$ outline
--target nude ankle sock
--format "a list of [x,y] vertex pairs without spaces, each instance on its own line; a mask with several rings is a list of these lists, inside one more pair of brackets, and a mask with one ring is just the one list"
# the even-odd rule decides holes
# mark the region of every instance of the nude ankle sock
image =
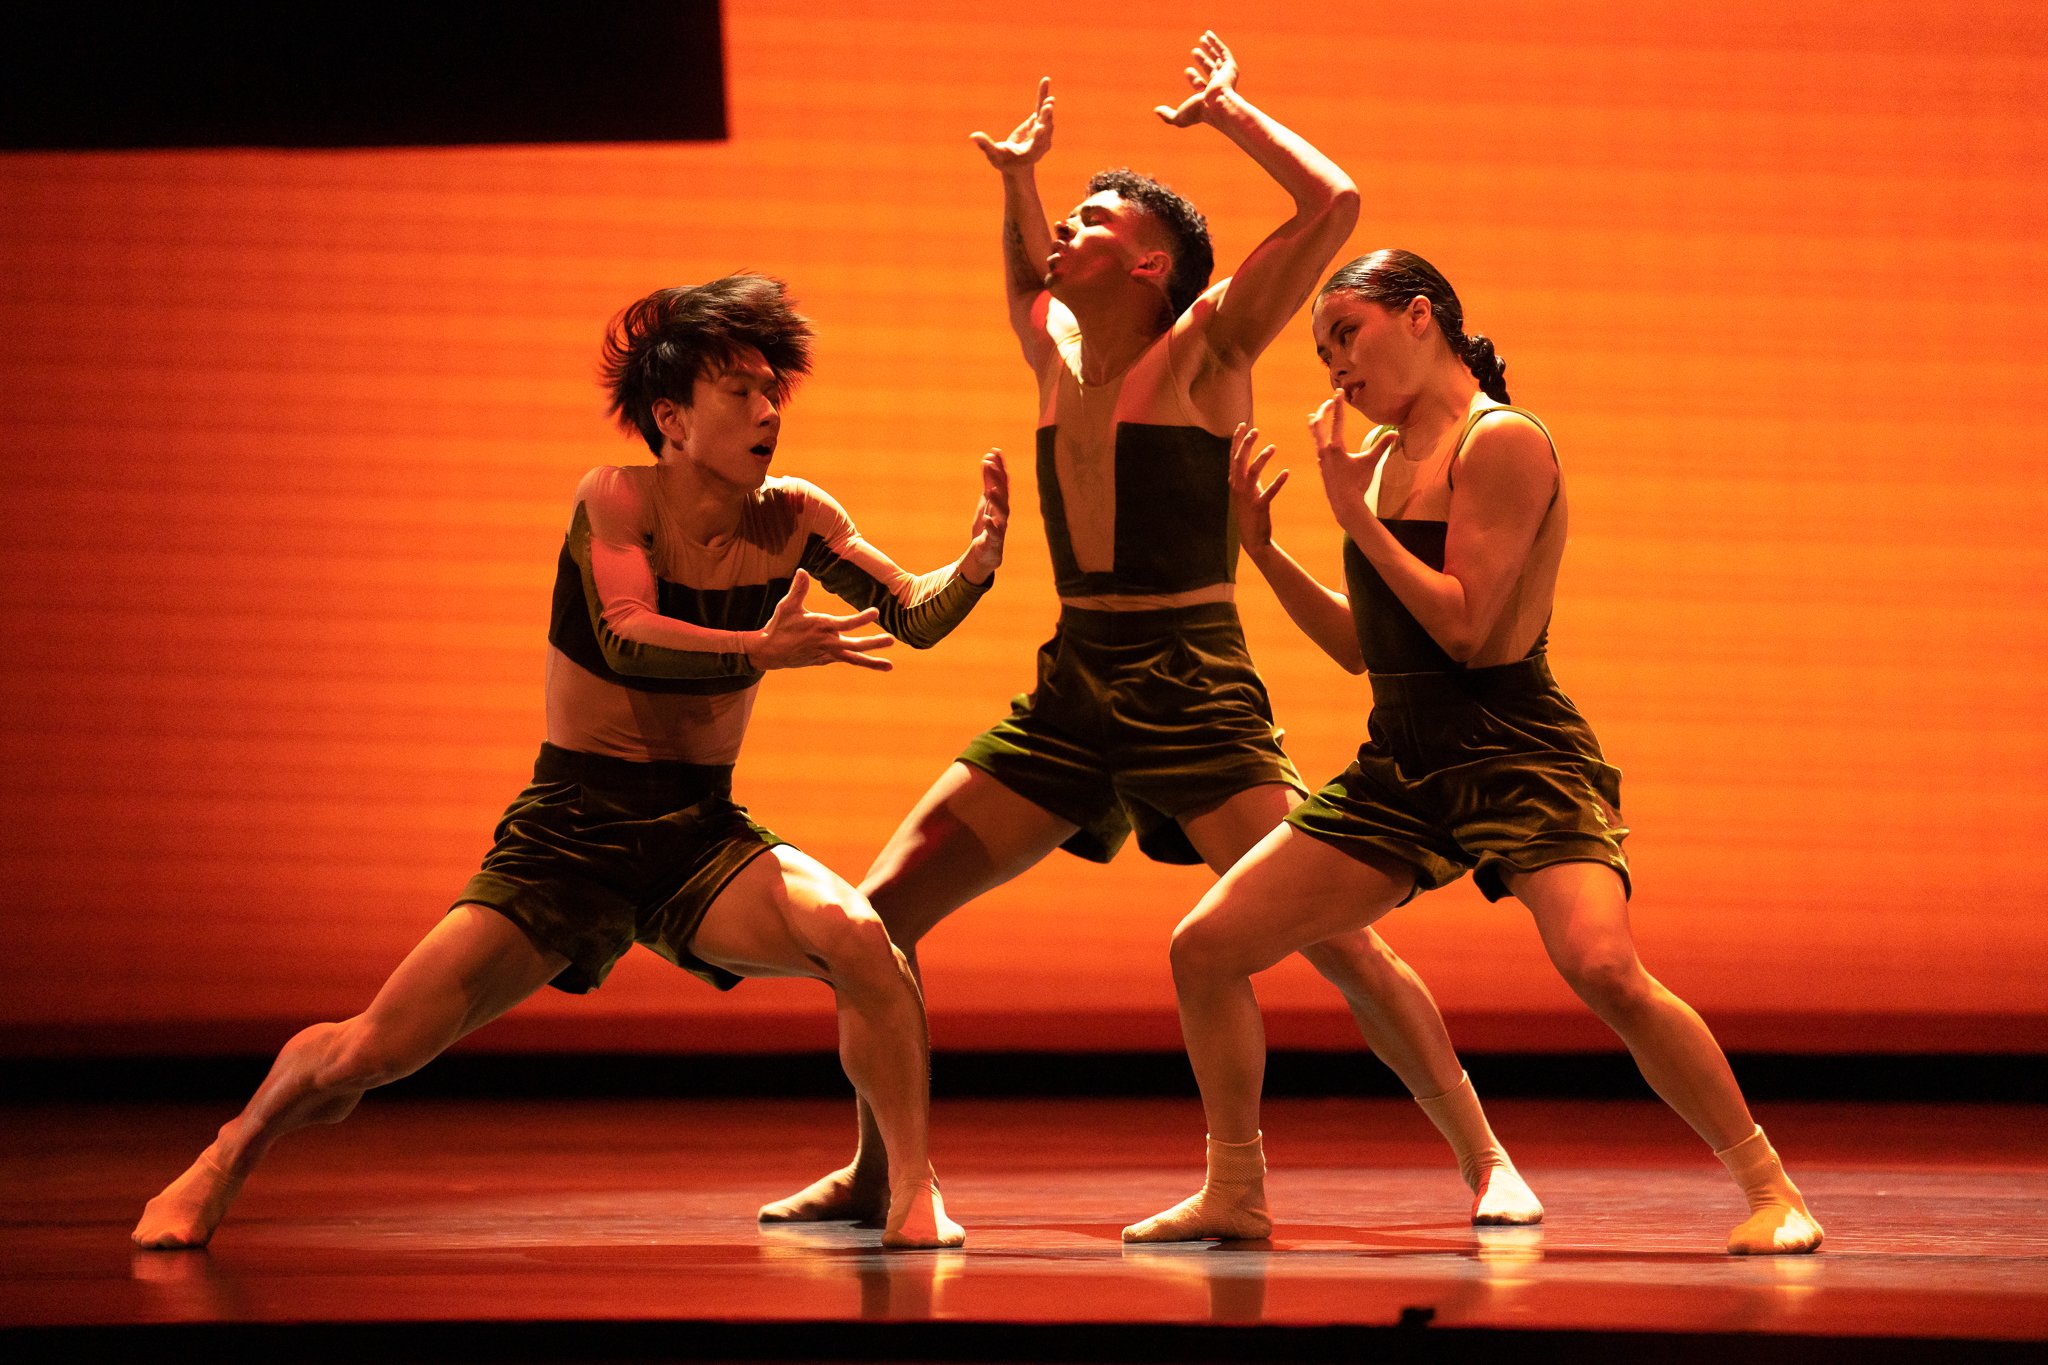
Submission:
[[1715,1153],[1742,1189],[1751,1207],[1751,1216],[1731,1232],[1727,1248],[1731,1254],[1778,1254],[1808,1252],[1820,1247],[1824,1232],[1808,1211],[1797,1188],[1786,1175],[1779,1158],[1759,1126],[1748,1138]]
[[1261,1133],[1245,1143],[1225,1143],[1210,1137],[1207,1142],[1206,1175],[1202,1188],[1192,1197],[1157,1215],[1123,1229],[1124,1242],[1155,1242],[1262,1239],[1271,1233],[1271,1221],[1265,1205],[1262,1180],[1266,1170]]
[[1475,1196],[1470,1219],[1476,1224],[1533,1224],[1543,1219],[1542,1205],[1520,1176],[1493,1133],[1467,1075],[1462,1074],[1459,1085],[1436,1097],[1416,1097],[1416,1102],[1448,1142],[1458,1160],[1462,1177]]
[[1225,1143],[1208,1136],[1206,1140],[1206,1163],[1205,1182],[1242,1183],[1261,1181],[1266,1172],[1261,1132],[1245,1143]]

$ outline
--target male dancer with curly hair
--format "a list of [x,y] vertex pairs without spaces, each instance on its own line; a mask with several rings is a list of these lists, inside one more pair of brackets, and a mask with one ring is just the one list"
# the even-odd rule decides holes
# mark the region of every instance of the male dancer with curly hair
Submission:
[[[1288,192],[1296,208],[1226,280],[1210,285],[1213,255],[1202,214],[1163,184],[1125,169],[1099,173],[1075,209],[1048,230],[1034,177],[1054,131],[1050,81],[1041,82],[1038,106],[1004,139],[972,138],[1002,178],[1008,317],[1038,382],[1037,475],[1061,610],[1053,639],[1039,652],[1037,688],[967,748],[910,813],[869,871],[862,888],[906,953],[945,916],[1060,849],[1106,863],[1131,833],[1149,857],[1226,872],[1307,793],[1280,745],[1266,692],[1247,651],[1232,598],[1238,547],[1229,483],[1231,432],[1251,417],[1251,366],[1305,301],[1356,221],[1358,192],[1342,170],[1239,93],[1237,61],[1214,33],[1204,33],[1186,72],[1193,94],[1155,112],[1174,127],[1212,126]],[[1341,991],[1370,1046],[1396,1071],[1457,1152],[1478,1223],[1534,1223],[1542,1209],[1494,1137],[1421,980],[1368,928],[1308,945],[1303,954]],[[884,1134],[864,1105],[855,1162],[760,1212],[768,1222],[873,1217],[889,1199]],[[1212,1160],[1233,1171],[1259,1158],[1255,1144],[1212,1144]]]

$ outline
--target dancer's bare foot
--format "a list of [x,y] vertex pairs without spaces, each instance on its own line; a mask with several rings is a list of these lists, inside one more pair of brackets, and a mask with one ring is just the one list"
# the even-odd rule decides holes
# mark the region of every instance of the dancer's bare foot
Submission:
[[763,1205],[757,1214],[760,1222],[874,1221],[882,1218],[889,1208],[889,1187],[886,1179],[869,1176],[857,1165],[849,1165],[814,1182],[791,1196]]
[[149,1202],[131,1235],[134,1244],[143,1249],[179,1249],[205,1246],[241,1187],[242,1178],[230,1175],[204,1153],[182,1174]]
[[948,1216],[935,1180],[928,1178],[922,1181],[906,1181],[890,1202],[882,1243],[884,1247],[894,1249],[935,1249],[959,1247],[965,1243],[965,1230]]
[[1532,1191],[1503,1153],[1498,1164],[1480,1167],[1473,1185],[1475,1197],[1471,1212],[1471,1223],[1482,1226],[1525,1225],[1540,1223],[1544,1214],[1543,1206]]
[[1263,1190],[1263,1179],[1247,1182],[1207,1181],[1198,1193],[1167,1210],[1123,1229],[1122,1240],[1127,1243],[1179,1242],[1209,1240],[1254,1240],[1269,1237],[1272,1227]]

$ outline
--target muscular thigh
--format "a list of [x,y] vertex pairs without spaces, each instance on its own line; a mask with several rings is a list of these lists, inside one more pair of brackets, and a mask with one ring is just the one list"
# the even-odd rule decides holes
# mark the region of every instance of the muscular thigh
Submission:
[[1187,836],[1206,864],[1219,875],[1227,872],[1278,825],[1301,797],[1293,788],[1281,783],[1267,783],[1242,790],[1204,809],[1182,815],[1179,819]]
[[440,919],[384,982],[363,1017],[377,1029],[438,1049],[497,1017],[540,989],[569,963],[562,954],[538,947],[517,925],[493,909],[477,904],[460,904]]
[[848,917],[872,917],[873,911],[855,888],[813,858],[786,844],[752,859],[715,898],[690,941],[690,951],[712,964],[742,976],[827,978],[825,942]]
[[1628,903],[1619,875],[1606,864],[1584,861],[1556,864],[1529,872],[1509,872],[1505,879],[1510,892],[1530,910],[1549,957],[1568,974],[1592,968],[1630,968],[1638,961],[1628,914]]
[[1248,971],[1264,970],[1293,952],[1366,928],[1406,897],[1413,882],[1394,870],[1358,860],[1283,823],[1265,837],[1217,882],[1176,931],[1241,960]]
[[880,852],[861,887],[899,944],[912,945],[944,917],[973,898],[1017,876],[1057,849],[1078,827],[1017,794],[977,767],[955,762],[926,793]]

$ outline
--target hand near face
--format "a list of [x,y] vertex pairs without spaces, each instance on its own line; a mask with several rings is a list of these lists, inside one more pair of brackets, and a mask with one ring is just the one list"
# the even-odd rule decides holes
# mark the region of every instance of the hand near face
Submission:
[[1009,481],[1006,467],[1000,449],[991,449],[983,458],[981,464],[982,491],[973,519],[970,545],[961,565],[963,575],[976,584],[986,582],[1002,563],[1009,512]]
[[981,130],[973,133],[969,137],[997,170],[1010,170],[1032,166],[1048,152],[1052,144],[1054,103],[1049,78],[1041,78],[1036,108],[1020,122],[1004,140],[997,141]]
[[1178,127],[1186,127],[1202,121],[1209,110],[1234,89],[1239,73],[1235,58],[1214,31],[1205,31],[1192,51],[1193,63],[1185,69],[1185,75],[1195,92],[1177,106],[1159,105],[1154,110],[1165,122]]
[[1382,458],[1399,444],[1399,432],[1389,427],[1365,450],[1354,455],[1345,448],[1345,405],[1341,391],[1325,401],[1310,417],[1310,431],[1317,448],[1318,466],[1327,499],[1340,525],[1346,525],[1363,510],[1374,472]]
[[1237,520],[1240,543],[1248,552],[1263,549],[1272,543],[1271,504],[1289,477],[1289,471],[1281,470],[1270,484],[1261,486],[1259,479],[1277,448],[1269,444],[1253,455],[1260,433],[1248,424],[1240,424],[1236,430],[1231,456],[1229,485]]

